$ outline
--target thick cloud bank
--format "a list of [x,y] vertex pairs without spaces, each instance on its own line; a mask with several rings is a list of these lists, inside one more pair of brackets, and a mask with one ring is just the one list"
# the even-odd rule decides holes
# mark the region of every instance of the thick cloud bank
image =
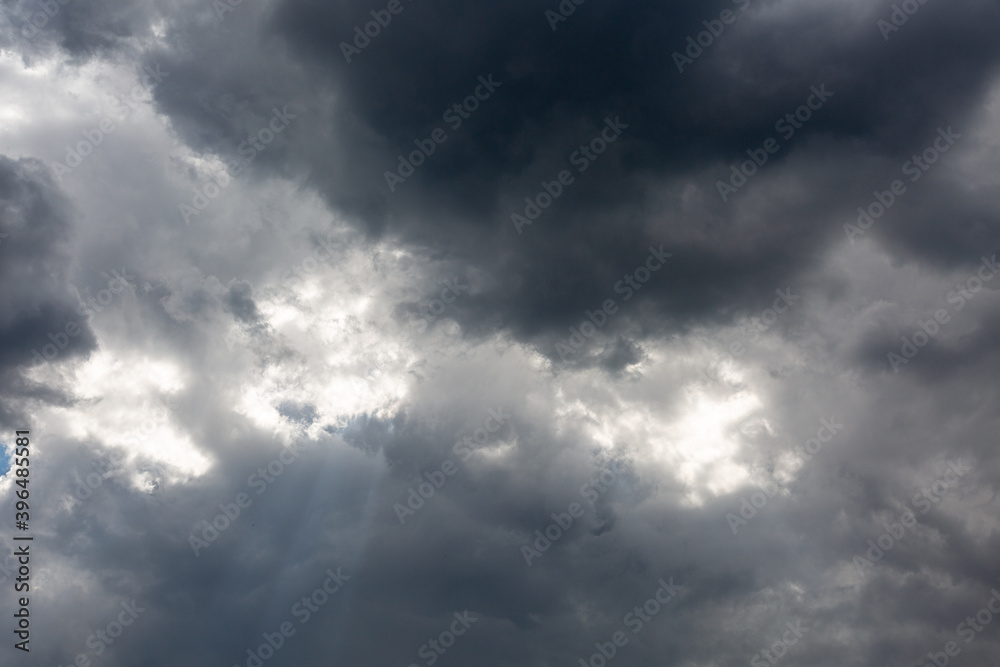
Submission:
[[[986,0],[621,2],[218,0],[207,2],[5,0],[0,22],[0,407],[3,665],[510,665],[829,666],[992,667],[1000,654],[997,483],[1000,249],[1000,8]],[[30,430],[30,530],[17,527],[17,430]],[[29,590],[17,592],[19,536],[32,535]],[[28,596],[30,643],[15,647],[21,595]]]

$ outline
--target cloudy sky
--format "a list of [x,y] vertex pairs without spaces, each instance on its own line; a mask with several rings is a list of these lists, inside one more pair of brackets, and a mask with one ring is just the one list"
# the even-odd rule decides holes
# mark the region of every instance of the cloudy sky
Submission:
[[[324,665],[794,667],[995,666],[1000,655],[998,402],[1000,250],[1000,8],[985,0],[749,0],[476,2],[352,0],[3,0],[0,16],[0,440],[2,665],[107,667]],[[30,652],[15,649],[15,543],[30,534]],[[16,430],[30,430],[30,528],[15,528]]]

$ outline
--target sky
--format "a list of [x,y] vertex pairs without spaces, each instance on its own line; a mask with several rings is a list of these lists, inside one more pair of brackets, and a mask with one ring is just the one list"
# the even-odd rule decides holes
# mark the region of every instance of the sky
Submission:
[[[1000,7],[985,0],[773,0],[645,1],[219,0],[3,0],[0,16],[0,446],[1,665],[102,667],[335,665],[766,667],[994,667],[1000,654],[998,398],[1000,274]],[[29,573],[19,590],[17,556],[31,535]],[[28,486],[28,528],[16,525],[17,493]],[[28,431],[28,462],[19,462],[17,430]]]

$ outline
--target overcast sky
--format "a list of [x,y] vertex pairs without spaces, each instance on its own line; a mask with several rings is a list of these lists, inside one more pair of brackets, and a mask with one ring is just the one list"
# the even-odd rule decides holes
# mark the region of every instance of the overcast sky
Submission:
[[[1,497],[0,665],[91,667],[316,665],[389,666],[925,667],[994,667],[1000,657],[1000,568],[999,460],[1000,286],[1000,7],[986,0],[750,0],[473,2],[353,0],[3,0],[0,16],[0,445]],[[15,507],[14,430],[30,430],[31,652],[14,648]]]

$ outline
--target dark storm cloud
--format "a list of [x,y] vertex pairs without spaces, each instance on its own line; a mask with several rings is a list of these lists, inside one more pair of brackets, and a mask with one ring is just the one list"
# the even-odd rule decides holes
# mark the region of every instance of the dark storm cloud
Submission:
[[4,39],[7,44],[17,48],[27,62],[54,46],[84,60],[101,53],[108,55],[125,46],[130,38],[147,35],[150,29],[150,8],[146,3],[123,0],[104,0],[82,3],[71,0],[30,1],[18,0],[5,0],[6,20],[11,29]]
[[5,421],[19,415],[19,409],[11,400],[14,396],[64,402],[66,398],[25,378],[22,371],[47,359],[73,357],[89,352],[94,346],[94,339],[86,319],[79,314],[79,300],[68,283],[67,264],[70,252],[72,210],[47,167],[38,160],[23,158],[17,161],[0,155],[0,283],[7,286],[0,298],[0,371],[3,375],[4,394],[3,416]]
[[[450,255],[495,277],[488,291],[457,304],[454,315],[471,334],[505,328],[536,344],[565,331],[584,310],[594,307],[651,244],[665,243],[678,254],[672,278],[651,283],[638,299],[656,304],[644,313],[674,328],[694,319],[709,321],[747,311],[801,271],[837,235],[829,234],[896,175],[893,168],[924,149],[940,126],[962,128],[994,69],[1000,49],[987,26],[996,19],[997,8],[972,1],[927,5],[887,42],[876,25],[884,8],[837,3],[820,7],[740,3],[622,4],[584,3],[553,32],[540,4],[478,5],[475,10],[408,2],[349,64],[342,49],[381,6],[288,2],[273,7],[262,40],[282,39],[301,62],[262,57],[225,25],[192,22],[185,27],[200,35],[187,50],[164,54],[174,75],[154,93],[190,144],[235,157],[236,144],[265,125],[272,107],[296,102],[297,124],[264,152],[253,169],[295,163],[330,203],[373,234],[394,236],[426,252]],[[916,216],[924,231],[906,235],[887,222],[880,231],[904,245],[898,250],[948,264],[962,260],[955,251],[977,246],[997,231],[988,198],[950,211],[968,231],[960,242],[936,243],[943,220],[923,207]],[[782,147],[740,193],[723,204],[714,185],[771,136]],[[737,19],[680,74],[672,56],[725,9],[734,10]],[[520,235],[510,220],[566,168],[576,180]],[[390,193],[384,174],[437,128],[448,136],[415,172]],[[582,174],[568,161],[572,153],[600,135],[608,117],[629,126]],[[833,96],[786,142],[774,125],[823,85]],[[455,129],[441,114],[475,93],[481,76],[500,83]],[[763,182],[784,167],[805,170],[799,183],[809,194],[789,208],[788,194]],[[962,198],[961,184],[928,179],[906,205]],[[831,146],[845,147],[834,175],[822,166]],[[697,187],[700,211],[680,204],[684,188]],[[310,97],[290,90],[296,80],[318,91]],[[250,58],[237,61],[220,48],[227,43]],[[770,200],[747,209],[755,195]]]
[[[559,3],[438,4],[405,0],[389,25],[347,63],[340,45],[386,4],[245,1],[220,16],[213,5],[126,9],[70,1],[40,36],[80,59],[129,53],[155,32],[162,35],[140,57],[171,73],[153,92],[155,109],[195,157],[165,148],[172,175],[203,185],[198,158],[246,159],[249,134],[263,143],[229,189],[247,197],[280,175],[303,202],[311,190],[388,251],[365,251],[355,267],[345,246],[312,272],[304,264],[328,219],[303,206],[310,230],[269,227],[229,239],[220,200],[187,227],[175,212],[191,195],[142,166],[119,176],[95,210],[127,199],[136,227],[97,217],[81,265],[112,256],[142,267],[128,298],[100,336],[108,358],[126,358],[106,383],[156,381],[173,435],[207,460],[207,470],[186,476],[152,456],[175,442],[165,437],[110,476],[86,502],[63,503],[106,445],[95,435],[51,438],[44,505],[53,582],[39,602],[48,643],[33,659],[65,664],[126,598],[149,608],[101,664],[242,664],[287,619],[297,628],[269,664],[428,664],[420,651],[466,610],[477,618],[440,664],[577,665],[624,628],[630,643],[610,664],[745,665],[801,618],[808,631],[783,665],[919,664],[996,585],[990,558],[997,546],[988,508],[995,497],[995,310],[987,288],[898,374],[885,357],[947,298],[910,274],[889,282],[866,248],[888,248],[896,264],[969,280],[983,249],[996,247],[996,200],[983,175],[972,193],[948,153],[852,245],[843,230],[946,126],[965,133],[997,68],[996,6],[973,0],[927,3],[886,42],[875,22],[892,8],[848,2],[673,3],[585,1],[553,32],[545,14]],[[76,311],[65,275],[71,215],[39,161],[0,160],[2,284],[18,286],[0,307],[0,361],[8,375]],[[945,466],[941,456],[966,459],[972,470],[860,579],[853,561]],[[823,84],[834,95],[725,203],[715,187]],[[747,355],[717,360],[715,377],[699,377],[701,366],[743,316],[757,316],[790,291],[798,300],[761,340],[740,337]],[[436,298],[433,278],[470,285],[424,330],[393,331],[378,309],[402,322]],[[391,193],[383,173],[441,127],[448,139]],[[672,57],[726,8],[738,18],[680,74]],[[727,466],[780,490],[737,532],[726,519],[759,490],[748,482],[726,485]],[[303,625],[291,610],[340,565],[350,582]],[[623,622],[669,579],[686,588],[635,635]],[[564,169],[574,178],[521,234],[510,221]],[[254,501],[196,556],[189,541],[243,492]],[[500,83],[456,129],[441,115],[491,78]],[[250,480],[280,456],[282,439],[306,445],[258,495]],[[842,420],[845,429],[811,460],[796,455],[823,420]],[[373,347],[398,393],[381,396],[376,379],[353,376]],[[569,158],[578,147],[610,132],[618,138],[581,173]],[[3,395],[56,401],[58,390],[4,380]],[[543,550],[539,536],[574,504],[584,511]],[[591,503],[585,489],[616,462],[626,465]],[[92,367],[80,390],[98,392],[76,416],[107,403]],[[66,432],[89,433],[101,427],[49,412]],[[969,652],[986,664],[997,642],[984,636]],[[566,361],[557,350],[575,335],[586,340]],[[292,121],[263,141],[276,110]],[[353,413],[338,404],[370,393],[374,398]],[[617,289],[642,269],[650,274],[641,288]],[[412,285],[405,295],[379,287],[381,278]],[[490,411],[510,413],[500,430],[488,432]],[[133,477],[149,471],[154,491],[140,491]],[[95,346],[89,330],[75,340],[81,352]],[[133,370],[147,356],[167,368]],[[735,418],[731,411],[749,396],[757,401]],[[297,279],[268,285],[295,267]],[[393,263],[392,250],[417,258]],[[354,311],[336,298],[366,303]],[[541,551],[529,564],[525,544]]]

